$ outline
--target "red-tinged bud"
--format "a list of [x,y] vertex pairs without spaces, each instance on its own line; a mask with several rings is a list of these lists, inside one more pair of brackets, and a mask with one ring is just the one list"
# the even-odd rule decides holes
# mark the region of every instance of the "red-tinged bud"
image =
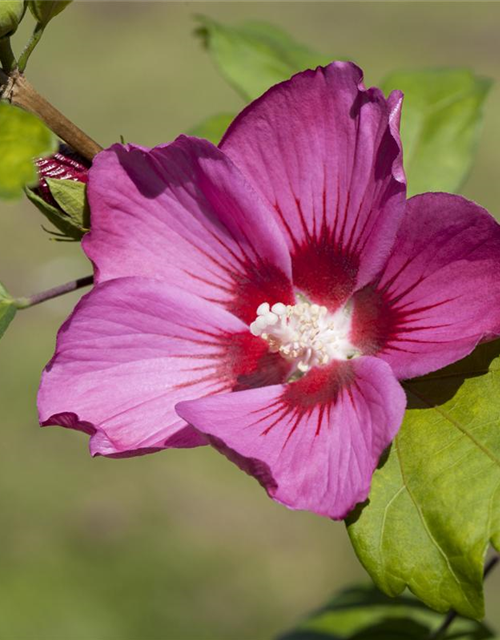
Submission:
[[66,145],[61,144],[57,153],[50,157],[36,160],[36,165],[38,170],[39,182],[34,189],[25,189],[27,197],[37,208],[59,231],[54,235],[64,239],[80,240],[89,229],[90,221],[90,214],[86,194],[86,185],[90,163]]
[[52,179],[70,180],[87,183],[88,179],[88,171],[90,167],[90,163],[85,159],[75,152],[67,145],[61,144],[57,153],[47,158],[43,158],[36,161],[40,182],[33,191],[38,195],[46,202],[51,205],[59,208],[58,205],[52,195],[46,180],[47,178]]

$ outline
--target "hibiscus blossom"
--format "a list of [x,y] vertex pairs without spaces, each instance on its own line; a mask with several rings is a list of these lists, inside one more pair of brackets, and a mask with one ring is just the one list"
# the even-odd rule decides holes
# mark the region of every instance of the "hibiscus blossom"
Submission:
[[93,230],[83,239],[84,250],[94,264],[96,284],[60,330],[55,355],[44,372],[39,397],[41,425],[57,424],[89,433],[91,454],[117,457],[141,454],[167,448],[210,444],[259,480],[271,497],[293,509],[303,509],[340,519],[369,494],[371,478],[381,455],[401,427],[406,397],[399,381],[436,370],[470,353],[478,342],[500,334],[500,227],[483,208],[456,195],[425,194],[406,201],[399,128],[402,93],[394,92],[386,99],[379,89],[363,87],[361,71],[353,64],[341,62],[299,74],[270,90],[244,110],[231,125],[218,148],[206,141],[185,136],[151,150],[131,145],[115,145],[97,156],[88,178]]

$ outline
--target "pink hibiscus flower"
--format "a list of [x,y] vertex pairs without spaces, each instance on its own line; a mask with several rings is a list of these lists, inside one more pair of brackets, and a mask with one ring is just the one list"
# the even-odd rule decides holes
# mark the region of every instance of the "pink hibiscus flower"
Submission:
[[484,209],[456,195],[424,194],[406,202],[399,129],[402,94],[395,91],[386,99],[378,88],[364,89],[361,71],[353,64],[341,62],[299,74],[271,89],[237,116],[218,148],[206,141],[182,136],[174,142],[151,149],[117,144],[98,155],[90,172],[89,189],[93,228],[82,244],[95,266],[96,284],[60,330],[55,355],[44,372],[39,397],[41,425],[57,424],[89,433],[91,455],[120,456],[135,455],[172,447],[192,447],[209,443],[259,480],[271,497],[293,509],[303,509],[341,519],[359,502],[367,499],[373,470],[402,423],[406,399],[399,380],[429,373],[469,354],[480,341],[500,334],[500,227]]

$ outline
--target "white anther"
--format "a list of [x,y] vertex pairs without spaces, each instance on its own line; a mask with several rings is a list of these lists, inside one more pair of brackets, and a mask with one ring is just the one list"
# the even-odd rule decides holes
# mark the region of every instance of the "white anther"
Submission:
[[259,336],[268,342],[271,352],[278,352],[286,359],[294,364],[294,370],[303,373],[318,365],[324,365],[335,359],[346,360],[360,355],[349,340],[351,325],[352,309],[348,304],[331,315],[325,306],[301,302],[296,305],[287,305],[276,302],[271,308],[269,303],[265,302],[258,306],[256,320],[250,324],[250,331],[255,336]]
[[268,322],[266,316],[261,315],[257,317],[255,321],[256,326],[260,328],[262,331],[266,326],[267,328]]
[[256,322],[255,321],[251,323],[249,327],[251,333],[255,336],[260,336],[261,334],[261,329],[258,327]]
[[285,314],[287,310],[287,306],[282,303],[277,303],[272,306],[271,311],[275,314],[279,316],[281,316]]
[[279,319],[277,315],[271,312],[270,312],[260,317],[265,318],[265,319],[268,325],[273,325],[277,323]]

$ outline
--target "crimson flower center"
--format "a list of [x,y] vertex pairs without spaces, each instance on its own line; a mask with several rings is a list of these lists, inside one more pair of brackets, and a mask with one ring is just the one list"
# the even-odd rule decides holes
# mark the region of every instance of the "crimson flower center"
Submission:
[[350,341],[352,314],[352,305],[348,304],[331,314],[325,306],[303,302],[293,305],[277,303],[270,307],[269,303],[265,302],[258,307],[256,320],[250,324],[250,332],[268,342],[270,351],[279,354],[294,365],[294,370],[301,373],[309,371],[312,367],[325,365],[334,360],[348,360],[361,354]]

